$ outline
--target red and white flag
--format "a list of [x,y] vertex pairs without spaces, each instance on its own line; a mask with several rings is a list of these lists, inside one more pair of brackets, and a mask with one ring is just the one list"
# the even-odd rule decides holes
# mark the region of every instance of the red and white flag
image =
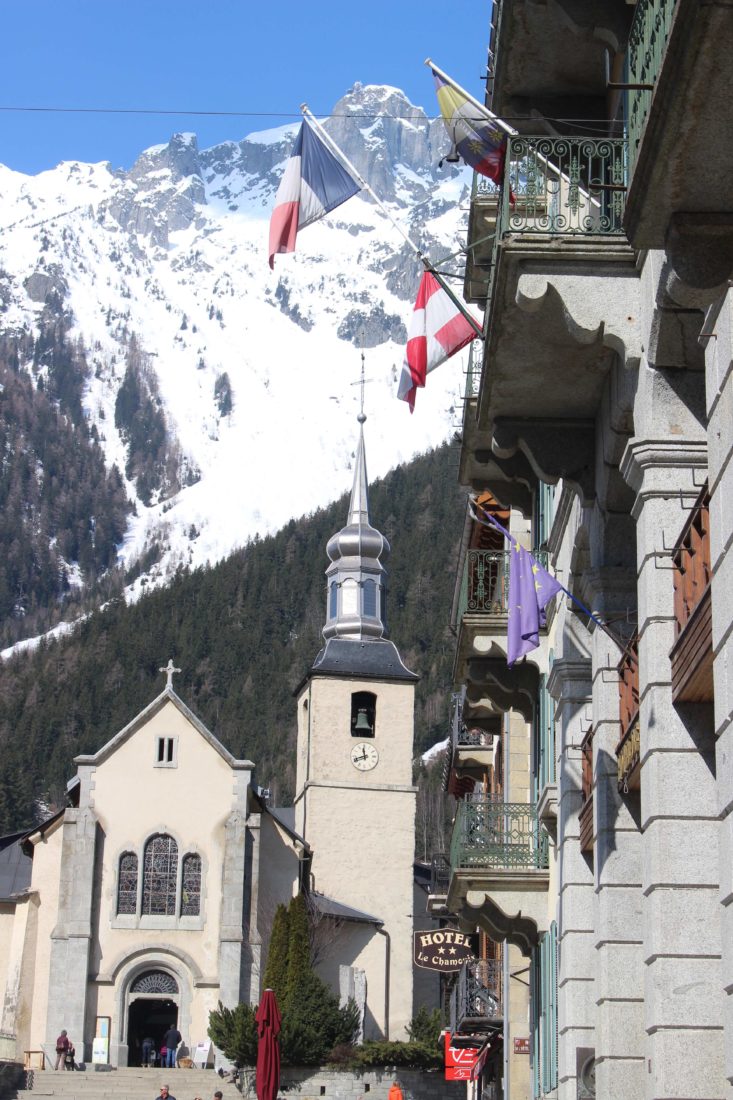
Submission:
[[426,375],[477,337],[477,332],[432,273],[427,270],[422,277],[412,318],[397,397],[408,402],[413,413],[417,387],[425,387]]

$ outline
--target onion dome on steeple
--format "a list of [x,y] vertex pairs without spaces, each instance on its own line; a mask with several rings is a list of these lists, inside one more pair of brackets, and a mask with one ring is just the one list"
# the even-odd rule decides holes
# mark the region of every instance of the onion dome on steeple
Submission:
[[368,488],[363,427],[366,417],[362,412],[358,417],[360,430],[347,523],[327,544],[327,553],[331,563],[327,570],[327,618],[323,633],[325,639],[337,637],[359,640],[384,638],[387,634],[385,608],[386,600],[386,572],[384,564],[390,553],[390,547],[386,538],[371,525],[369,517]]

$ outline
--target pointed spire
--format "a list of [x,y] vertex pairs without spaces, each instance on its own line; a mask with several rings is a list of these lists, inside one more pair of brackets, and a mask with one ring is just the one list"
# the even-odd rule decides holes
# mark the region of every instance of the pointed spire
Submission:
[[369,524],[368,484],[366,464],[363,426],[367,417],[361,412],[357,418],[360,425],[360,432],[355,464],[354,476],[347,524]]
[[384,638],[387,633],[385,615],[386,589],[386,572],[383,563],[390,553],[389,543],[384,536],[371,525],[369,516],[368,485],[363,426],[366,420],[363,410],[363,394],[362,407],[357,418],[360,426],[352,489],[346,526],[329,540],[326,551],[331,562],[326,572],[328,586],[327,618],[323,633],[326,640],[334,636],[363,640]]

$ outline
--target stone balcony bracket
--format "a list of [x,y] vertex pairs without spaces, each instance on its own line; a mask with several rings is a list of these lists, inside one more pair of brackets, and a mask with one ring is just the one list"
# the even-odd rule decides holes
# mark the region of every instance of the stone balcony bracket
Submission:
[[548,870],[526,869],[511,871],[502,871],[494,881],[467,889],[464,903],[460,910],[461,917],[473,922],[494,939],[500,942],[505,941],[519,948],[525,956],[529,956],[543,934],[549,930],[547,892],[549,880]]
[[600,344],[616,352],[629,367],[638,364],[643,349],[639,321],[638,279],[613,277],[610,271],[605,278],[589,280],[586,273],[574,272],[570,274],[555,273],[550,277],[543,274],[521,273],[517,281],[516,303],[523,312],[533,314],[543,309],[554,312],[556,323],[564,326],[566,336],[579,348]]
[[561,480],[573,488],[584,505],[589,505],[595,497],[595,465],[596,435],[595,424],[589,420],[539,419],[525,419],[502,417],[495,421],[492,447],[498,458],[511,458],[519,451],[524,454],[538,479],[553,484]]
[[526,660],[511,667],[507,665],[505,656],[496,658],[479,658],[468,660],[468,677],[471,684],[480,686],[483,692],[497,707],[499,711],[517,710],[528,723],[533,720],[539,684],[539,669],[536,665]]

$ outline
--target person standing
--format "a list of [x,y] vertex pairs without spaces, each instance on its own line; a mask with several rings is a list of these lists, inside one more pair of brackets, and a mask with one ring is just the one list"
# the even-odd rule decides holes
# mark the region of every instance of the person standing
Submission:
[[155,1041],[152,1037],[143,1038],[142,1047],[142,1065],[145,1067],[150,1067],[151,1057],[155,1049]]
[[388,1096],[388,1100],[403,1100],[403,1093],[398,1083],[395,1079],[389,1091]]
[[69,1041],[67,1032],[64,1028],[59,1035],[56,1041],[56,1056],[55,1071],[61,1067],[65,1068],[65,1059],[67,1050],[69,1046]]
[[169,1088],[167,1084],[165,1084],[160,1086],[160,1093],[156,1100],[176,1100],[176,1098],[169,1093]]
[[181,1034],[175,1025],[171,1025],[164,1035],[163,1043],[166,1048],[166,1063],[167,1068],[176,1068],[176,1056],[177,1048],[182,1039]]
[[75,1057],[75,1048],[71,1040],[67,1035],[68,1045],[65,1052],[64,1063],[66,1071],[72,1071],[76,1070]]

